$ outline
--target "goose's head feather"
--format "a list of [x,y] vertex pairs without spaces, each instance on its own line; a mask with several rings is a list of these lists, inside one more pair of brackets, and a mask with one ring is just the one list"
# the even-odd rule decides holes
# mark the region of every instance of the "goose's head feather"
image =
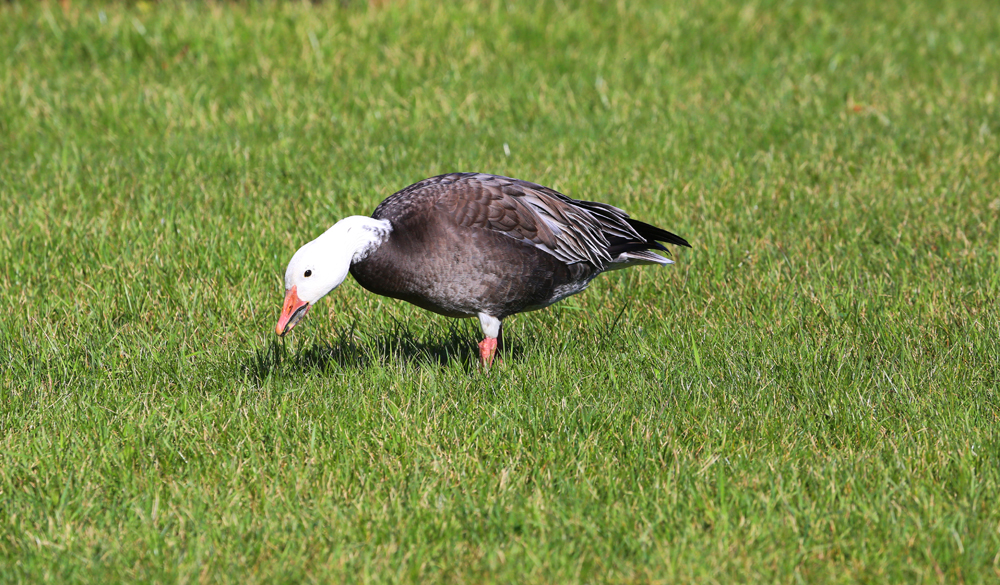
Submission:
[[286,299],[276,329],[278,334],[282,335],[292,328],[305,314],[310,306],[341,284],[347,276],[352,263],[363,259],[382,243],[392,230],[390,222],[361,216],[351,216],[340,221],[314,240],[302,246],[293,256],[286,269],[285,276]]

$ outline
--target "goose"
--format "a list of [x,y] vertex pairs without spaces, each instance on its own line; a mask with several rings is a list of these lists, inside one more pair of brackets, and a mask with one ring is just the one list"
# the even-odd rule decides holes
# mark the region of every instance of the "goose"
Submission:
[[478,345],[481,363],[487,368],[493,363],[505,318],[518,313],[541,309],[582,291],[602,272],[638,265],[669,265],[673,261],[653,251],[668,251],[664,243],[691,248],[687,239],[632,218],[621,209],[602,203],[572,199],[552,189],[528,181],[482,173],[451,173],[425,179],[398,191],[379,204],[371,216],[347,216],[293,254],[284,275],[285,299],[275,332],[283,337],[305,316],[310,307],[342,283],[349,272],[362,287],[373,293],[402,300],[444,316],[460,318],[478,317],[485,338]]

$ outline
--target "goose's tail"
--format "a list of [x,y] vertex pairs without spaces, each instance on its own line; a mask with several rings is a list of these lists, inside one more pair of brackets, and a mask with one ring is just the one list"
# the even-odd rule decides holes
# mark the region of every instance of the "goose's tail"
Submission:
[[687,240],[677,235],[652,225],[636,220],[628,218],[627,222],[643,240],[615,237],[609,239],[609,246],[608,250],[613,259],[612,264],[607,268],[612,269],[622,268],[636,264],[657,264],[662,265],[673,264],[672,260],[653,252],[653,250],[668,252],[667,248],[659,242],[687,247],[691,247]]

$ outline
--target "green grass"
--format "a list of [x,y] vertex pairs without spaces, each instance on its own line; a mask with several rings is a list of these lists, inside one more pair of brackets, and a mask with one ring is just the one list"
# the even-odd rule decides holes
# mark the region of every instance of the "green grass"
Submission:
[[[116,4],[0,3],[0,389],[0,580],[15,582],[686,582],[995,582],[1000,576],[1000,75],[1000,7],[994,2],[696,2],[692,3],[436,2],[415,0],[380,4]],[[477,323],[450,320],[365,292],[349,278],[283,341],[274,336],[285,264],[295,249],[344,215],[369,213],[382,198],[418,179],[455,169],[494,172],[541,182],[576,197],[606,201],[688,238],[695,248],[675,251],[676,266],[605,274],[587,291],[545,311],[508,320],[509,354],[487,375],[474,366]]]

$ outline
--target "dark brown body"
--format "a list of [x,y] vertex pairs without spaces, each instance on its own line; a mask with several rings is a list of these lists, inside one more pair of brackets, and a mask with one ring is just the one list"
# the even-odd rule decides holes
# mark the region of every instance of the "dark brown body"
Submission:
[[654,239],[687,245],[682,238],[628,218],[622,211],[603,204],[573,200],[539,185],[505,177],[468,173],[458,173],[426,179],[389,197],[377,207],[372,217],[389,221],[393,228],[387,240],[364,259],[351,265],[351,273],[363,287],[375,293],[404,300],[431,311],[451,317],[467,317],[482,313],[501,319],[520,312],[542,308],[584,289],[603,270],[639,263],[666,262],[647,250],[663,248]]
[[588,264],[567,265],[549,254],[530,245],[485,229],[464,227],[458,231],[449,216],[428,214],[428,217],[413,217],[422,224],[421,230],[394,229],[394,235],[365,260],[352,265],[351,274],[365,288],[375,293],[407,301],[428,310],[451,317],[469,317],[481,312],[501,318],[520,312],[542,308],[561,298],[556,294],[561,282],[580,282],[580,291],[595,272]]

